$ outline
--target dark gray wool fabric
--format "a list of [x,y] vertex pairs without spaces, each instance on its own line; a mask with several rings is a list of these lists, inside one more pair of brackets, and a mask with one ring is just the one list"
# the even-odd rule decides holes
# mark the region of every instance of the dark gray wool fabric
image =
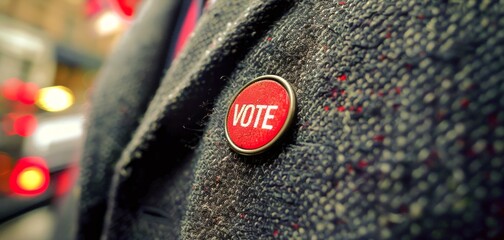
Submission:
[[[504,239],[504,1],[431,1],[415,0],[381,1],[266,0],[236,1],[217,0],[204,14],[186,48],[164,74],[163,69],[167,43],[178,2],[162,0],[146,1],[134,25],[109,60],[100,77],[94,93],[89,121],[88,137],[82,162],[82,190],[78,239],[204,239]],[[298,107],[294,123],[287,135],[273,148],[258,156],[246,157],[233,152],[228,146],[224,131],[225,114],[234,94],[251,79],[268,74],[281,76],[292,84],[297,95]]]

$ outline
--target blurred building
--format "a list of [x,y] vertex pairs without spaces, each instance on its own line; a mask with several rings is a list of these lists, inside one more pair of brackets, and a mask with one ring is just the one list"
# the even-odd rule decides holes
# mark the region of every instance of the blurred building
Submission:
[[89,87],[104,57],[110,51],[112,46],[127,24],[117,16],[113,14],[111,1],[99,0],[1,0],[0,5],[0,21],[12,23],[14,22],[26,25],[26,29],[31,28],[39,32],[41,38],[46,38],[52,41],[57,65],[53,85],[62,85],[71,89],[76,97],[76,103],[83,103],[85,96],[85,92]]
[[[90,89],[102,63],[119,37],[129,25],[129,21],[139,0],[0,0],[0,224],[44,204],[54,204],[65,196],[72,196],[71,192],[79,192],[73,186],[78,166],[76,162],[83,133],[84,104],[89,96]],[[67,221],[62,217],[62,222]]]

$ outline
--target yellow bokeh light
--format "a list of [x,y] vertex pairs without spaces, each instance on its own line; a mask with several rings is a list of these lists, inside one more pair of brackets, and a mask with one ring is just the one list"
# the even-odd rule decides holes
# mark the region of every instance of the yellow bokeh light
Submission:
[[45,181],[45,177],[43,172],[38,168],[34,167],[29,167],[22,171],[19,175],[17,181],[19,187],[26,191],[31,191],[39,189],[42,187]]
[[60,86],[51,86],[53,87],[48,87],[40,89],[39,92],[36,103],[37,106],[42,109],[51,112],[56,112],[64,110],[68,108],[73,105],[74,101],[74,97],[72,91],[66,87]]

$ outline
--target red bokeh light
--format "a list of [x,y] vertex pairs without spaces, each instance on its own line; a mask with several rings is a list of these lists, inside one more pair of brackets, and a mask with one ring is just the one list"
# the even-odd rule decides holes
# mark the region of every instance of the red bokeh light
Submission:
[[78,165],[74,163],[69,166],[69,168],[64,171],[59,175],[57,179],[55,191],[56,196],[62,196],[69,192],[72,188],[73,187],[78,176],[79,170]]
[[198,19],[198,1],[194,0],[192,0],[187,13],[184,20],[176,43],[174,56],[172,57],[174,58],[179,54],[186,42],[189,38],[190,35],[193,31],[196,25],[196,23]]
[[25,137],[32,135],[35,130],[37,126],[37,121],[36,117],[31,114],[25,114],[27,115],[22,115],[16,118],[15,122],[14,120],[13,128],[16,134]]
[[37,127],[37,120],[35,116],[31,114],[24,114],[8,113],[2,120],[2,127],[6,135],[14,135],[16,134],[24,137],[31,136]]
[[18,101],[25,104],[33,104],[35,103],[39,88],[35,83],[26,83],[16,78],[12,78],[5,81],[2,85],[2,93],[5,98],[12,101]]
[[136,8],[141,1],[142,0],[109,0],[109,1],[111,5],[118,14],[126,20],[131,20],[135,12]]
[[39,90],[38,86],[34,83],[24,83],[20,89],[17,95],[17,100],[25,104],[34,104],[36,100],[37,95]]
[[[46,163],[44,159],[40,157],[24,157],[19,160],[13,170],[9,179],[9,186],[12,193],[22,196],[27,196],[27,197],[39,195],[46,191],[50,183],[50,179],[49,170]],[[32,188],[27,188],[26,183],[25,185],[22,178],[22,174],[28,170],[34,170],[41,174],[38,178],[33,180],[40,181],[40,183],[35,185],[37,186]]]
[[88,16],[93,16],[101,11],[102,7],[100,1],[98,0],[88,0],[86,3],[85,14]]

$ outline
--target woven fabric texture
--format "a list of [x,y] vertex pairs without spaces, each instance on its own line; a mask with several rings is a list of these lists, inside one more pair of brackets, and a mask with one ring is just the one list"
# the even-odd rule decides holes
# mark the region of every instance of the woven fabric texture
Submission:
[[[203,16],[186,48],[164,76],[138,127],[129,126],[130,136],[120,136],[122,156],[108,155],[100,160],[109,167],[116,162],[115,175],[108,171],[101,179],[114,179],[111,185],[101,186],[96,182],[84,181],[83,206],[80,219],[106,219],[102,237],[110,239],[495,239],[504,238],[504,43],[504,2],[492,1],[258,1],[218,1]],[[260,156],[246,157],[233,152],[227,144],[224,131],[225,114],[234,94],[251,79],[268,74],[281,76],[292,84],[297,95],[298,107],[294,125],[280,143]],[[89,216],[85,211],[89,197],[103,192],[104,187],[109,190],[106,216]],[[122,92],[119,83],[97,86],[111,98]],[[90,139],[85,156],[107,149]],[[84,172],[95,172],[96,159],[84,158]],[[104,117],[90,120],[90,131],[106,131],[92,121],[115,121]],[[104,98],[95,109],[101,106],[117,106],[116,102]],[[139,59],[142,64],[153,64],[152,59]],[[123,58],[119,52],[112,58]]]

